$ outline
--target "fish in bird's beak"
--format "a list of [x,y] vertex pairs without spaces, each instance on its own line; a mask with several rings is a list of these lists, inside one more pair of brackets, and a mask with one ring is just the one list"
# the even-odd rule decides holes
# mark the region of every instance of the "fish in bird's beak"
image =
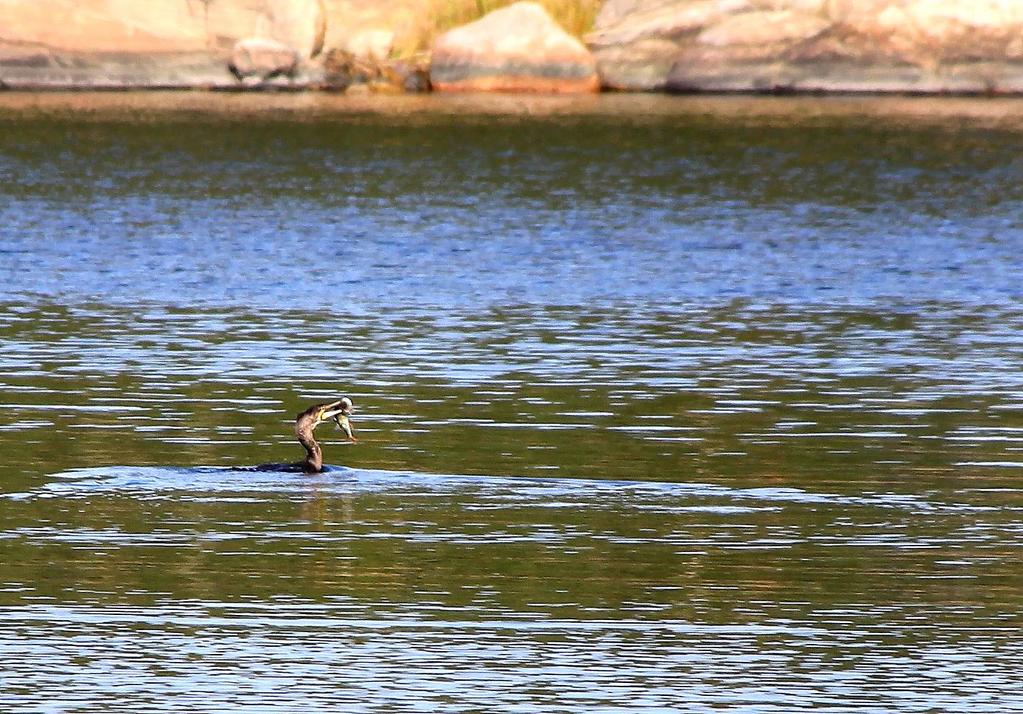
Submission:
[[324,411],[321,417],[321,421],[325,421],[332,418],[339,429],[345,432],[349,440],[354,442],[358,440],[354,436],[349,417],[354,411],[353,401],[346,396],[340,400],[331,404]]
[[348,415],[339,413],[340,414],[335,415],[334,420],[337,427],[345,432],[349,440],[356,443],[357,439],[354,436],[351,424]]

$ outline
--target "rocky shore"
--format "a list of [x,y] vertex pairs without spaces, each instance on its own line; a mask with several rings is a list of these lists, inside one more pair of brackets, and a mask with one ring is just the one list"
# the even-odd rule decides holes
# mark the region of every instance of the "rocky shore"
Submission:
[[587,93],[599,90],[693,92],[859,92],[1023,94],[1023,3],[1018,0],[605,0],[585,36],[575,37],[561,28],[541,2],[476,3],[492,12],[431,37],[427,46],[417,46],[438,5],[430,0],[142,0],[0,0],[0,89],[126,89],[130,88],[273,89],[349,91],[487,91]]

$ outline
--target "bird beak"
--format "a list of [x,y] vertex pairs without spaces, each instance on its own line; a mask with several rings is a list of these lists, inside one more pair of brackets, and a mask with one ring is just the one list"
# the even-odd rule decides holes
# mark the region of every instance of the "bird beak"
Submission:
[[339,415],[349,416],[354,412],[354,407],[348,407],[342,406],[340,402],[336,402],[326,406],[326,407],[320,414],[317,421],[321,423],[333,419],[337,419]]

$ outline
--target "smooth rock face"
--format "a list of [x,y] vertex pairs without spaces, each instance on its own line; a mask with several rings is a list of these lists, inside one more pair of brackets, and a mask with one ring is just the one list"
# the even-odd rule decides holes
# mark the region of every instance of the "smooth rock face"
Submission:
[[433,46],[430,73],[431,86],[440,91],[505,91],[575,93],[596,91],[599,87],[594,58],[582,43],[559,27],[539,4],[532,2],[519,2],[488,14],[477,21],[450,31],[438,37]]
[[44,48],[57,52],[108,52],[139,53],[204,51],[208,46],[202,4],[190,5],[179,0],[148,0],[144,3],[124,0],[0,0],[0,40]]
[[1015,0],[667,0],[607,0],[586,40],[595,54],[603,85],[614,89],[688,91],[810,91],[1023,92],[1023,2]]
[[0,87],[123,87],[230,86],[236,82],[228,70],[233,49],[239,40],[254,38],[281,43],[305,59],[316,55],[323,46],[326,19],[324,0],[0,0]]

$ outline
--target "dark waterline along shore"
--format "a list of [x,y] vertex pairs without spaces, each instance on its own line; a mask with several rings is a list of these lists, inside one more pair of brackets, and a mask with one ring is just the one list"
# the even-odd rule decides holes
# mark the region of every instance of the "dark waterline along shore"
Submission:
[[788,123],[795,127],[845,120],[910,127],[931,125],[949,130],[972,127],[1013,130],[1023,127],[1023,98],[880,95],[766,96],[739,93],[683,95],[608,93],[593,95],[549,95],[492,93],[429,95],[344,95],[309,92],[214,92],[179,90],[160,91],[134,90],[126,91],[88,91],[0,92],[0,119],[19,121],[36,117],[67,115],[83,121],[97,118],[146,120],[200,117],[275,118],[296,121],[363,115],[399,118],[421,115],[431,122],[433,117],[460,116],[467,120],[503,117],[620,117],[627,126],[651,120],[706,118],[731,124]]

